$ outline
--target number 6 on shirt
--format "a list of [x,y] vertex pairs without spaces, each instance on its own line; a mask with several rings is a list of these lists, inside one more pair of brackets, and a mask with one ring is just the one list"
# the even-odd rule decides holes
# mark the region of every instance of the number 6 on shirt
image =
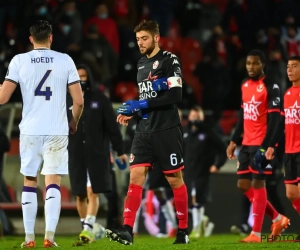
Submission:
[[45,74],[39,83],[37,87],[34,92],[35,96],[45,96],[45,100],[50,100],[50,98],[52,95],[51,87],[46,87],[45,90],[41,90],[41,89],[43,85],[46,81],[52,71],[53,70],[47,70]]

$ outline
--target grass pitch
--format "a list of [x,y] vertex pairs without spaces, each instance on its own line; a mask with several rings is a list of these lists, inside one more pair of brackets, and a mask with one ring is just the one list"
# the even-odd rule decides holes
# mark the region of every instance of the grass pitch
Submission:
[[[162,250],[177,249],[185,250],[189,249],[202,250],[202,249],[209,250],[238,250],[261,249],[271,249],[273,250],[282,248],[287,249],[296,249],[300,247],[300,242],[277,242],[269,243],[265,242],[252,244],[248,243],[241,243],[236,242],[244,237],[223,234],[221,235],[214,235],[208,238],[191,239],[190,245],[172,245],[174,239],[160,239],[149,236],[139,236],[135,237],[134,244],[131,246],[124,246],[118,243],[111,241],[106,238],[101,239],[91,244],[76,244],[78,241],[75,236],[56,236],[56,242],[60,245],[60,249],[91,249],[112,250],[133,248],[140,250],[149,250],[164,249]],[[0,239],[0,250],[13,249],[20,249],[20,245],[24,239],[24,237],[7,237]],[[42,249],[43,237],[37,237],[36,241],[37,245],[36,249]]]

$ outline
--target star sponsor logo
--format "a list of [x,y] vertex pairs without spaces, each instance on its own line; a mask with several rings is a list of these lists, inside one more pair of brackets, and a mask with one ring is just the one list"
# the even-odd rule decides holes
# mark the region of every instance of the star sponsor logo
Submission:
[[258,109],[259,105],[263,102],[259,102],[255,100],[255,97],[254,94],[249,102],[245,102],[243,103],[244,111],[244,119],[247,120],[251,120],[256,121],[258,119],[259,113]]
[[300,105],[299,107],[298,102],[297,99],[293,105],[289,107],[284,109],[285,115],[285,124],[300,124]]

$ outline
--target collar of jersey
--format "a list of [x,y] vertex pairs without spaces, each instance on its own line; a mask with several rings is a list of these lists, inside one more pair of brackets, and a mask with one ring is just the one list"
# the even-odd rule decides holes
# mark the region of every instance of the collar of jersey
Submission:
[[150,61],[158,59],[156,58],[158,57],[164,52],[162,51],[164,50],[160,49],[157,54],[150,58],[149,59],[146,55],[145,58]]
[[50,50],[50,49],[45,47],[42,47],[38,48],[33,49],[35,50]]
[[256,80],[249,78],[249,82],[254,84],[258,84],[263,83],[264,80],[266,76],[264,75],[258,79],[254,79]]

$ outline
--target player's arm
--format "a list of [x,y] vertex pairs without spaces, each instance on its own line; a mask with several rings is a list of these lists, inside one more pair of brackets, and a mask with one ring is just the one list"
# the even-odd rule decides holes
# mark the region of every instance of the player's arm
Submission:
[[231,142],[236,143],[234,144],[239,144],[241,142],[243,131],[244,133],[244,110],[242,106],[238,114],[238,120],[234,131],[231,137]]
[[117,110],[118,114],[127,115],[125,116],[130,116],[134,113],[140,111],[141,109],[154,108],[179,103],[182,99],[182,86],[183,82],[182,78],[181,69],[178,58],[176,57],[168,57],[164,62],[163,66],[166,70],[166,74],[167,82],[169,90],[164,92],[160,97],[153,98],[148,100],[143,100],[137,101],[133,100],[127,101]]
[[237,144],[238,145],[241,141],[244,128],[244,111],[243,106],[242,106],[239,112],[238,119],[238,121],[230,142],[227,148],[226,152],[229,159],[235,159],[236,157],[234,154],[234,152]]
[[279,86],[277,84],[273,84],[271,88],[271,85],[268,90],[268,104],[267,125],[267,131],[265,137],[261,146],[261,148],[265,150],[269,148],[270,147],[275,147],[276,143],[278,142],[280,130],[282,127],[281,122],[282,124],[282,117],[280,113],[281,109],[281,99]]
[[68,86],[69,92],[71,96],[73,101],[72,114],[72,118],[76,124],[77,124],[81,116],[83,109],[84,103],[82,90],[79,81]]
[[73,101],[72,114],[72,119],[71,121],[75,123],[77,127],[77,125],[83,111],[84,102],[83,97],[83,93],[80,84],[80,79],[75,65],[72,59],[68,56],[68,65],[70,66],[69,70],[68,83],[68,89]]
[[167,82],[169,90],[170,91],[165,91],[162,96],[155,98],[154,98],[147,100],[148,102],[148,106],[149,108],[153,108],[172,104],[176,104],[180,102],[182,99],[182,89],[183,81],[181,69],[181,65],[180,65],[178,57],[177,57],[172,54],[170,54],[174,56],[168,56],[164,62],[164,64]]
[[19,73],[18,75],[19,63],[18,56],[15,56],[11,61],[9,65],[8,70],[3,83],[1,86],[0,91],[0,104],[4,104],[8,102],[11,96],[15,90],[19,81]]
[[213,165],[217,167],[217,169],[220,169],[225,163],[227,159],[226,152],[226,146],[222,139],[217,133],[217,132],[212,129],[210,139],[214,149],[215,153],[215,161]]
[[118,125],[115,121],[116,119],[116,115],[111,103],[106,96],[103,95],[103,98],[101,99],[102,105],[102,109],[104,120],[104,132],[109,134],[110,142],[111,140],[113,150],[116,151],[118,156],[120,156],[124,154],[123,143],[122,135],[120,129]]

